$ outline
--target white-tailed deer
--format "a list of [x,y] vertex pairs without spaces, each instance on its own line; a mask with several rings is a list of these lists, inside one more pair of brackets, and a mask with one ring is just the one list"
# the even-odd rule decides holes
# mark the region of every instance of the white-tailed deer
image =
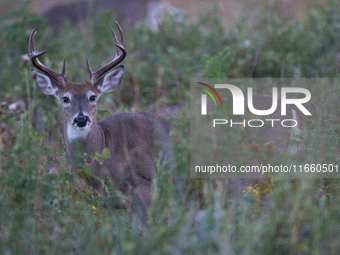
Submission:
[[[125,44],[122,29],[116,22],[121,38],[121,43],[119,43],[113,29],[110,28],[113,35],[115,47],[115,56],[112,61],[95,72],[91,71],[88,60],[86,59],[89,77],[86,81],[79,83],[68,81],[65,76],[65,58],[61,74],[56,73],[41,63],[37,58],[49,50],[38,52],[35,48],[35,42],[36,30],[32,31],[29,41],[29,56],[33,64],[40,72],[31,69],[32,76],[41,92],[47,95],[54,95],[61,104],[64,122],[64,135],[68,158],[74,160],[74,152],[71,144],[73,140],[77,140],[82,144],[84,151],[87,155],[93,155],[101,152],[107,147],[110,151],[111,157],[104,160],[101,164],[96,161],[91,161],[94,175],[104,180],[108,178],[113,181],[114,186],[131,199],[133,208],[144,224],[147,222],[147,209],[150,204],[150,190],[156,171],[157,161],[162,160],[170,160],[171,155],[168,142],[169,130],[169,123],[162,117],[172,115],[177,115],[180,111],[181,106],[177,106],[139,113],[126,113],[116,114],[98,122],[96,121],[97,107],[97,101],[102,94],[115,90],[121,83],[125,67],[122,65],[113,70],[126,56]],[[87,182],[101,193],[105,193],[100,183],[96,179],[92,178]]]

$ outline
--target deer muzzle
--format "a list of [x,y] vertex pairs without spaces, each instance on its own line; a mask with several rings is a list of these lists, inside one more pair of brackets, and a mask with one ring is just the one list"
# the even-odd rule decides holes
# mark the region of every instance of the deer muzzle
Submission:
[[79,115],[79,116],[74,119],[74,124],[79,127],[85,127],[90,121],[88,116]]

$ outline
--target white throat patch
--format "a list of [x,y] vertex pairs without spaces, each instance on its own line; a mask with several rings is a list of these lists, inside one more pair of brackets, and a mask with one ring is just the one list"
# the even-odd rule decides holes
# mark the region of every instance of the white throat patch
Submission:
[[86,139],[89,132],[91,128],[91,124],[93,123],[89,122],[91,123],[86,123],[88,124],[84,127],[80,127],[73,125],[69,123],[67,125],[67,135],[69,140],[78,139]]

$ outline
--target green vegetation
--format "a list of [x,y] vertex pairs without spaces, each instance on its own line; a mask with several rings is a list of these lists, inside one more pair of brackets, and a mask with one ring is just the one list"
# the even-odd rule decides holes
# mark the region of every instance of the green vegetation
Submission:
[[[5,254],[292,254],[339,254],[340,218],[339,183],[337,179],[279,179],[256,185],[251,185],[243,191],[233,190],[234,180],[200,179],[189,179],[188,113],[183,113],[183,119],[173,132],[176,168],[181,180],[175,183],[161,164],[154,186],[148,230],[141,231],[138,221],[129,219],[126,211],[113,209],[109,202],[112,197],[122,196],[106,181],[107,197],[95,196],[83,180],[91,174],[91,167],[80,163],[74,170],[67,160],[63,144],[62,115],[57,101],[41,94],[36,89],[29,72],[30,63],[25,62],[30,32],[34,27],[38,32],[35,42],[39,50],[51,49],[49,53],[40,60],[58,73],[66,56],[66,75],[72,82],[88,76],[84,56],[88,56],[93,71],[109,61],[114,54],[112,36],[107,26],[114,26],[114,17],[103,11],[87,23],[84,30],[67,25],[60,35],[51,35],[46,21],[22,9],[4,16],[0,24],[0,82],[1,86],[0,103],[24,100],[26,107],[22,114],[14,114],[3,106],[0,110],[0,253]],[[197,23],[175,22],[170,16],[163,19],[161,32],[151,32],[143,25],[130,30],[123,28],[127,44],[126,72],[120,90],[101,97],[98,118],[106,118],[108,113],[147,110],[188,101],[190,77],[280,77],[283,72],[285,77],[334,77],[339,73],[340,31],[340,6],[332,0],[327,6],[318,8],[302,21],[285,20],[266,10],[252,23],[244,19],[226,35],[213,10],[203,13]],[[318,96],[312,109],[314,117],[306,122],[308,127],[306,153],[312,160],[337,163],[340,140],[339,101],[336,94],[323,94],[321,87],[311,93]],[[95,154],[96,160],[103,160],[106,155]]]

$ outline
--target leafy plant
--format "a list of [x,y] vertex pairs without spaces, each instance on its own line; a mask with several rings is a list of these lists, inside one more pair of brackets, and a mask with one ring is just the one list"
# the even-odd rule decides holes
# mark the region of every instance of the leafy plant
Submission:
[[[93,70],[112,60],[114,53],[113,39],[107,26],[114,24],[114,18],[107,12],[99,12],[84,30],[67,24],[61,35],[51,35],[46,21],[22,8],[3,17],[0,24],[1,75],[0,118],[0,252],[4,254],[58,254],[62,253],[95,254],[222,254],[338,254],[340,250],[339,241],[339,179],[274,179],[269,183],[248,185],[237,190],[239,180],[189,179],[189,113],[184,111],[180,119],[171,121],[174,127],[171,136],[174,154],[174,172],[164,171],[170,167],[161,163],[153,187],[149,229],[142,231],[139,222],[128,215],[127,211],[115,208],[113,201],[117,199],[125,200],[109,180],[100,180],[108,195],[103,197],[88,187],[84,180],[91,176],[91,167],[84,162],[84,155],[80,154],[75,167],[66,158],[63,136],[63,122],[57,101],[42,95],[37,91],[28,71],[27,52],[28,37],[33,27],[39,31],[36,38],[38,50],[50,49],[49,53],[41,57],[41,61],[56,71],[61,69],[63,57],[67,56],[67,76],[69,80],[86,79],[85,54],[89,59]],[[265,10],[251,23],[246,18],[226,34],[216,15],[216,9],[208,10],[193,24],[184,21],[177,21],[168,16],[161,22],[160,31],[153,32],[143,25],[129,29],[123,28],[127,44],[126,74],[121,87],[116,93],[103,96],[100,103],[99,117],[115,112],[147,110],[188,101],[189,78],[200,77],[333,77],[339,73],[339,27],[340,7],[336,1],[330,1],[328,5],[319,7],[303,20],[293,21],[279,17],[273,12]],[[321,86],[312,90],[318,102],[312,106],[313,118],[307,121],[306,156],[313,161],[337,162],[339,147],[339,106],[336,99],[338,93],[325,94]],[[22,99],[26,105],[24,113],[16,116],[4,106]],[[109,155],[105,152],[93,156],[99,162]],[[238,154],[229,152],[240,160],[251,153]]]

